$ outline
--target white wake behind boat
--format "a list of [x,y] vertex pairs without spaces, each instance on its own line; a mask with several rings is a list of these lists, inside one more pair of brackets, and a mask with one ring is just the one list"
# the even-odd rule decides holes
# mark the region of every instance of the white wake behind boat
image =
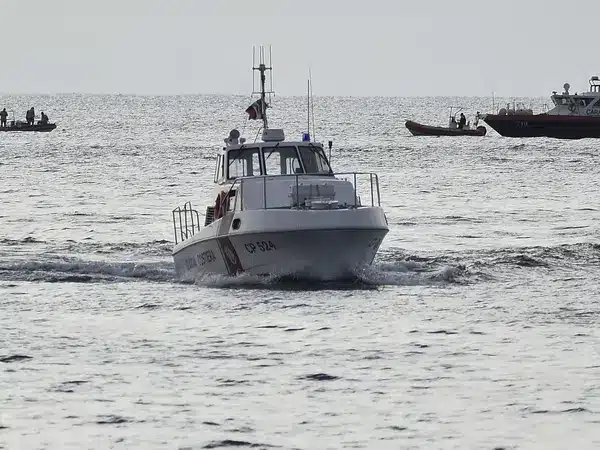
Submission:
[[245,272],[253,275],[306,277],[324,280],[333,280],[355,275],[363,267],[371,264],[388,230],[387,220],[380,204],[379,182],[376,174],[356,172],[334,175],[322,144],[311,141],[307,132],[301,141],[286,141],[283,130],[268,128],[265,95],[273,91],[265,92],[265,71],[272,69],[264,64],[264,55],[261,48],[259,66],[252,68],[260,73],[260,98],[246,110],[251,119],[263,119],[262,142],[247,143],[237,130],[232,130],[216,160],[214,203],[207,207],[203,227],[198,213],[189,202],[173,210],[175,241],[173,254],[177,275],[182,279],[193,279],[202,274],[238,275]]

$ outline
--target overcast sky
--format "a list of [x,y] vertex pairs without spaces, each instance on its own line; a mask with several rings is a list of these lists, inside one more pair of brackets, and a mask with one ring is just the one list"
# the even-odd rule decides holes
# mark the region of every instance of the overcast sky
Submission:
[[414,96],[431,95],[486,96],[547,96],[568,81],[575,92],[587,89],[589,76],[600,73],[600,0],[505,0],[499,1],[381,0],[0,0],[0,31],[2,37],[0,93],[63,93],[190,94],[202,93],[249,94],[251,90],[252,45],[273,45],[274,87],[280,95],[303,95],[309,66],[312,72],[314,95],[358,95]]

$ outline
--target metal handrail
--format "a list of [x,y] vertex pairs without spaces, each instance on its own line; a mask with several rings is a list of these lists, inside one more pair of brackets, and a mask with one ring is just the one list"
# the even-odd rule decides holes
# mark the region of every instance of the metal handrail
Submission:
[[[303,173],[301,174],[260,175],[256,175],[236,178],[230,186],[226,194],[225,198],[229,198],[232,190],[235,190],[236,185],[239,185],[240,191],[243,191],[243,184],[245,180],[254,180],[261,177],[263,181],[263,209],[268,209],[266,199],[267,194],[266,185],[266,178],[288,178],[295,177],[296,184],[296,188],[298,191],[299,181],[299,177],[314,176],[322,176],[325,174],[307,174]],[[375,191],[377,195],[377,206],[381,206],[381,202],[378,176],[376,173],[368,172],[342,172],[328,175],[333,177],[340,176],[353,176],[354,200],[354,208],[358,207],[357,182],[357,176],[362,175],[369,175],[371,193],[371,206],[375,206]],[[240,202],[240,210],[243,210],[243,202]]]
[[[176,245],[192,236],[201,229],[199,214],[197,210],[193,209],[190,200],[182,206],[172,210],[175,242]],[[267,207],[267,197],[266,180],[276,178],[288,178],[295,177],[296,187],[296,192],[298,192],[299,182],[299,177],[314,176],[318,176],[323,174],[303,174],[268,175],[264,175],[241,177],[234,179],[225,196],[221,207],[224,208],[232,192],[239,187],[239,192],[236,192],[235,199],[234,210],[237,209],[239,200],[239,210],[243,211],[243,185],[245,180],[255,180],[262,177],[263,183],[263,208],[258,209],[276,209]],[[330,177],[347,176],[352,176],[354,182],[353,186],[354,198],[354,208],[361,206],[358,201],[357,177],[361,175],[368,175],[370,184],[371,196],[371,206],[375,206],[375,195],[376,193],[377,206],[381,206],[380,192],[378,174],[369,172],[344,172],[327,175]]]
[[[200,231],[200,222],[198,210],[193,209],[190,200],[184,204],[183,208],[179,207],[172,210],[175,244],[183,241],[194,235],[196,231]],[[181,218],[183,213],[183,219]]]

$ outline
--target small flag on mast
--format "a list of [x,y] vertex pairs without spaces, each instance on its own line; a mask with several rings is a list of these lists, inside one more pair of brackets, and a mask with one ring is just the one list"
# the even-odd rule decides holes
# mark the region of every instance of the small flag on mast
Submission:
[[[253,104],[248,107],[245,111],[249,116],[250,121],[251,120],[255,120],[262,119],[263,117],[262,110],[261,105],[262,107],[262,100],[258,98]],[[265,110],[268,106],[265,102]]]

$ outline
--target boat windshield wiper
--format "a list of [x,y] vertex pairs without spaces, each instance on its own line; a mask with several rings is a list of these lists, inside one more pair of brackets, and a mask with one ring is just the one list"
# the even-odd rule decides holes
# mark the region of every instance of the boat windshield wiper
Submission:
[[[279,142],[274,146],[273,146],[271,150],[268,154],[268,156],[265,156],[265,164],[267,160],[279,146],[280,144],[280,142]],[[264,155],[264,151],[263,149],[263,153]]]
[[329,162],[326,157],[322,148],[323,147],[318,147],[313,144],[315,143],[309,142],[308,144],[308,148],[312,151],[315,156],[323,160],[326,164],[328,168],[328,174],[333,175],[333,172],[329,163]]
[[241,153],[245,148],[245,144],[242,144],[233,157],[234,158],[229,158],[228,168],[229,167],[230,167],[233,162],[239,157]]

